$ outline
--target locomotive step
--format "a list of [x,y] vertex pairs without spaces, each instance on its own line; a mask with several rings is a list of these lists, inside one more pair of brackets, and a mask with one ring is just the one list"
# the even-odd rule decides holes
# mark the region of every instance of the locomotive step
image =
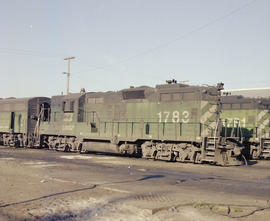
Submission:
[[262,153],[265,153],[270,154],[270,150],[263,150]]
[[214,158],[210,157],[206,157],[201,160],[203,161],[210,162],[214,162]]
[[210,146],[213,146],[217,143],[213,142],[208,142],[207,144]]
[[208,139],[207,142],[210,143],[214,143],[218,141],[218,139]]

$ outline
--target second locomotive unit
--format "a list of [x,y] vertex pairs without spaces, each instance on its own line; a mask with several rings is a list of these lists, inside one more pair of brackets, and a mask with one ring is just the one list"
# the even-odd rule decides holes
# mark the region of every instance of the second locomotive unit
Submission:
[[227,136],[229,136],[241,139],[247,150],[249,156],[254,159],[258,159],[262,158],[265,159],[270,158],[270,98],[251,98],[240,96],[223,96],[222,99],[222,112],[221,116],[225,119],[224,123],[224,127],[227,128]]

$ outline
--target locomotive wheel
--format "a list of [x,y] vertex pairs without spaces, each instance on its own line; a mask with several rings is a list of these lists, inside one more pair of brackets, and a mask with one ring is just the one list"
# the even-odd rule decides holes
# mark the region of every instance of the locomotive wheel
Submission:
[[63,152],[70,152],[70,149],[68,145],[66,144],[63,150]]
[[81,153],[80,154],[84,153],[82,150],[82,143],[79,143],[77,148],[77,152]]
[[259,157],[259,153],[258,152],[260,151],[257,150],[253,150],[252,153],[252,159],[258,159]]

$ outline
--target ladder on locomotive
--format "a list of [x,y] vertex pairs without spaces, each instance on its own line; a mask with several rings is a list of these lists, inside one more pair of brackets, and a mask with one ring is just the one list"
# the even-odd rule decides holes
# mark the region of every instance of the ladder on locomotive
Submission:
[[205,137],[205,139],[203,149],[203,161],[212,162],[216,161],[215,160],[215,151],[218,139],[217,137]]

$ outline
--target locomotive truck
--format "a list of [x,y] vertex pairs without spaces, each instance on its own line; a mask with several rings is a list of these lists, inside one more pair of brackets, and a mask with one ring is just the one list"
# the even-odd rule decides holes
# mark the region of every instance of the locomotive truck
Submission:
[[[222,82],[215,86],[192,86],[184,84],[180,84],[175,81],[168,81],[167,84],[158,85],[154,87],[145,86],[126,89],[114,92],[99,92],[77,93],[67,95],[53,96],[50,101],[45,101],[46,105],[40,102],[40,98],[36,98],[36,106],[42,108],[30,113],[26,114],[25,121],[36,121],[35,128],[28,129],[25,143],[38,147],[42,147],[62,151],[84,152],[88,151],[123,154],[128,155],[138,155],[144,158],[171,161],[201,163],[207,162],[211,164],[222,165],[237,165],[242,164],[241,156],[242,146],[235,138],[221,136],[222,128],[220,116],[221,107],[220,94],[223,87]],[[17,131],[10,128],[1,129],[1,138],[4,144],[8,143],[5,136],[9,136],[9,143],[16,143]],[[5,128],[12,119],[12,112],[3,113],[2,108],[0,113],[6,121],[0,121],[0,123],[6,122]],[[16,102],[17,98],[11,101]],[[3,100],[7,102],[12,100]]]
[[241,96],[222,96],[222,112],[221,117],[224,119],[223,124],[224,128],[227,128],[227,134],[222,136],[230,136],[242,141],[244,145],[248,151],[249,156],[254,159],[258,159],[261,158],[265,159],[270,157],[270,98],[249,98]]

